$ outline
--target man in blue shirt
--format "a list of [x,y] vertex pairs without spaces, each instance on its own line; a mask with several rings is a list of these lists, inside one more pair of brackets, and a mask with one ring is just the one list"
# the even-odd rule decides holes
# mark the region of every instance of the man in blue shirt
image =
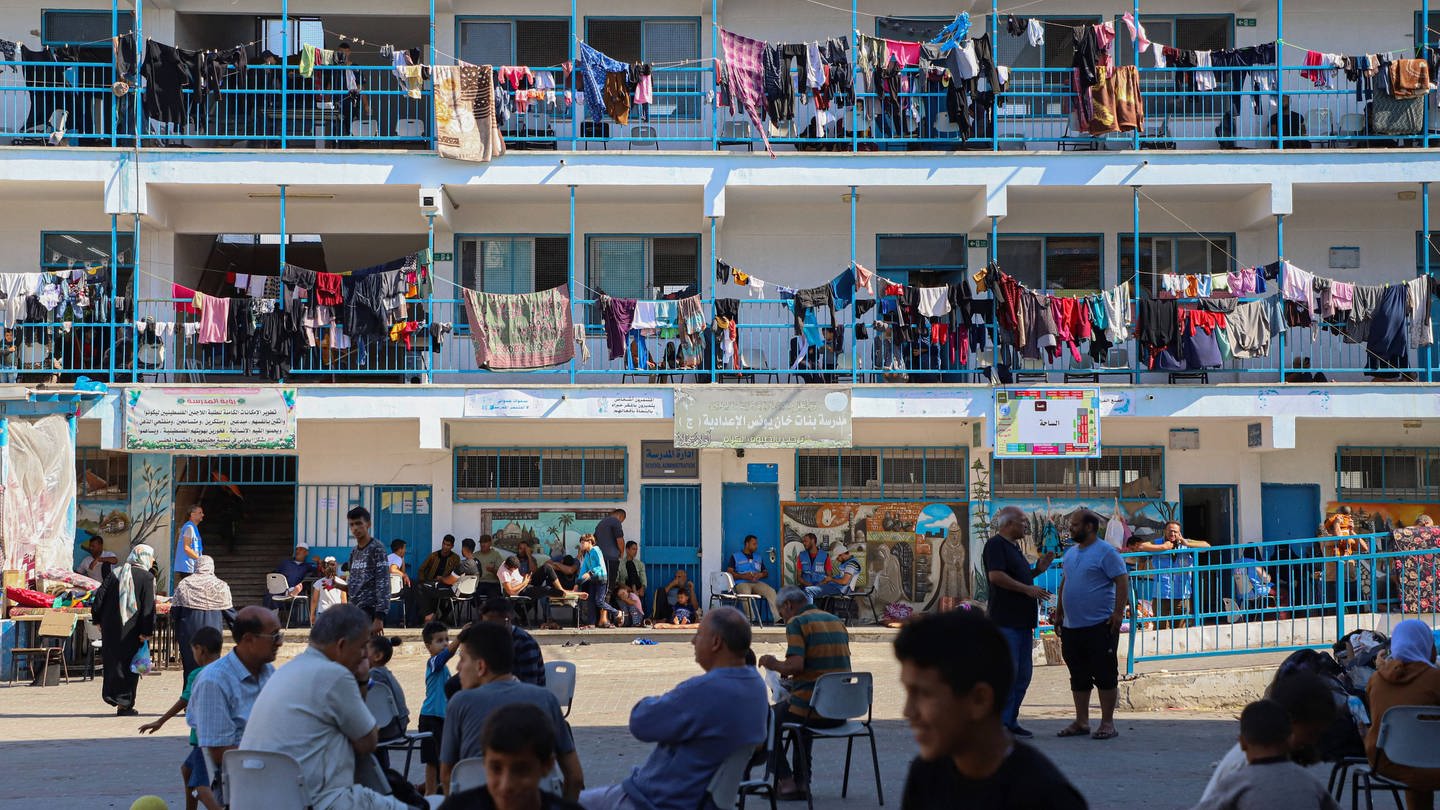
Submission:
[[692,641],[696,661],[706,673],[685,681],[664,696],[644,698],[633,707],[628,728],[640,742],[657,744],[644,763],[620,784],[584,791],[579,802],[588,810],[692,810],[720,766],[737,750],[752,750],[765,740],[769,693],[758,673],[744,661],[751,642],[751,629],[745,617],[732,607],[719,607],[707,613]]
[[274,671],[273,662],[285,637],[275,612],[256,606],[248,606],[237,612],[231,630],[235,644],[230,653],[204,669],[197,678],[186,711],[187,722],[196,732],[197,744],[206,751],[210,764],[214,767],[220,766],[224,752],[239,746],[256,699]]
[[745,595],[758,595],[765,599],[770,611],[771,620],[781,624],[775,589],[764,581],[769,575],[763,560],[757,556],[758,546],[758,537],[752,534],[744,538],[742,551],[733,554],[729,562],[728,572],[735,581],[735,593]]
[[183,524],[177,539],[172,569],[175,574],[174,579],[177,583],[181,577],[194,573],[196,561],[204,554],[203,545],[198,526],[204,519],[204,510],[198,502],[189,507],[187,522]]
[[[304,591],[304,580],[315,578],[318,574],[318,567],[316,563],[309,559],[309,544],[302,540],[297,541],[293,557],[283,561],[276,567],[275,572],[284,576],[287,583],[287,595],[294,596],[300,594]],[[268,593],[265,598],[265,605],[273,610],[276,606]]]
[[1090,735],[1089,704],[1092,686],[1098,691],[1102,716],[1100,726],[1091,737],[1103,740],[1119,736],[1112,719],[1117,697],[1118,671],[1117,651],[1120,631],[1129,597],[1129,584],[1126,566],[1117,549],[1098,540],[1101,518],[1087,508],[1072,513],[1069,526],[1074,544],[1064,555],[1057,614],[1063,657],[1068,668],[1076,715],[1074,722],[1058,733],[1062,737]]
[[831,548],[832,558],[840,564],[833,575],[823,576],[818,583],[805,587],[804,590],[808,598],[813,602],[818,598],[849,594],[853,592],[861,573],[861,564],[845,546],[838,544]]

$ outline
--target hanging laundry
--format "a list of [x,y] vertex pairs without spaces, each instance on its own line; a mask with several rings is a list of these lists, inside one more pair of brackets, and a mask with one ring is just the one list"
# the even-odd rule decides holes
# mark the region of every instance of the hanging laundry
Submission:
[[424,80],[426,68],[416,65],[404,65],[398,67],[396,71],[405,87],[408,98],[417,100],[423,98]]
[[602,90],[602,100],[605,112],[617,123],[623,126],[628,124],[631,102],[631,98],[627,83],[628,71],[606,73]]
[[488,369],[517,369],[550,367],[568,362],[574,357],[573,324],[569,297],[562,286],[535,293],[508,295],[463,290],[477,367]]
[[598,303],[601,313],[610,361],[626,356],[626,336],[631,328],[637,304],[636,299],[619,299],[602,296]]
[[1281,274],[1281,292],[1285,300],[1299,304],[1308,317],[1313,318],[1315,311],[1314,282],[1314,275],[1309,272],[1295,266],[1287,261],[1283,263]]
[[1122,16],[1122,20],[1128,29],[1132,42],[1136,47],[1136,53],[1143,53],[1150,49],[1151,43],[1147,35],[1143,24],[1137,24],[1136,20],[1132,12],[1125,12]]
[[1385,286],[1372,316],[1366,345],[1367,351],[1367,369],[1382,374],[1388,373],[1392,370],[1409,366],[1406,321],[1406,311],[1408,300],[1408,285],[1397,285]]
[[198,307],[203,304],[203,298],[194,290],[177,283],[172,283],[172,292],[171,297],[176,300],[175,307],[177,314],[200,315],[202,310]]
[[853,265],[855,273],[856,287],[874,295],[874,281],[875,275],[872,271],[857,263]]
[[1126,282],[1101,294],[1106,318],[1105,330],[1106,336],[1112,344],[1119,344],[1129,340],[1132,322],[1130,302],[1130,283]]
[[918,296],[917,312],[924,317],[942,317],[951,311],[948,287],[921,287],[916,289]]
[[[199,324],[199,343],[204,344],[213,344],[226,343],[228,338],[228,328],[230,299],[211,296],[203,296],[203,307]],[[196,293],[198,299],[204,294]]]
[[636,301],[630,328],[634,330],[656,329],[659,325],[658,320],[658,301]]
[[577,65],[581,82],[581,91],[585,106],[585,112],[590,121],[599,123],[605,107],[603,96],[608,74],[628,72],[628,66],[602,53],[582,41],[578,43],[579,47],[579,58]]
[[765,43],[739,35],[722,28],[718,28],[732,93],[739,99],[740,105],[747,113],[755,129],[759,133],[768,153],[774,156],[768,138],[768,131],[762,114],[764,93],[764,76],[762,64]]
[[1088,126],[1089,133],[1096,136],[1114,132],[1144,131],[1144,104],[1141,95],[1138,69],[1133,65],[1127,65],[1116,69],[1102,67],[1098,68],[1099,81],[1090,88],[1091,110]]
[[431,68],[434,93],[434,129],[438,153],[443,157],[474,162],[486,162],[505,153],[505,145],[495,118],[493,73],[491,67],[463,64],[451,66],[435,66]]
[[1197,50],[1195,53],[1197,69],[1194,74],[1193,79],[1195,90],[1204,92],[1213,91],[1217,85],[1215,74],[1211,69],[1213,65],[1211,50]]
[[1410,319],[1409,342],[1410,348],[1418,348],[1431,345],[1433,341],[1431,310],[1429,303],[1431,278],[1420,275],[1404,285],[1407,293],[1407,307]]
[[1027,24],[1027,32],[1029,45],[1032,47],[1041,47],[1045,44],[1044,22],[1038,17],[1032,17]]

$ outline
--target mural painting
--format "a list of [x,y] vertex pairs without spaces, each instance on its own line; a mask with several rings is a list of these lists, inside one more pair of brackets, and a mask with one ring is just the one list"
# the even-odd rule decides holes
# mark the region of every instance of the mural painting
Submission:
[[547,554],[552,557],[576,553],[581,535],[593,532],[597,523],[609,513],[605,510],[563,511],[499,509],[491,509],[482,511],[482,532],[491,534],[497,547],[513,553],[520,542],[528,542],[536,553]]
[[[1361,534],[1388,532],[1407,527],[1414,526],[1421,515],[1427,515],[1440,521],[1440,505],[1430,504],[1346,502],[1335,501],[1327,503],[1325,514],[1326,519],[1335,514],[1342,505],[1350,507],[1355,521],[1355,532]],[[1322,525],[1317,532],[1317,536],[1325,534]]]
[[[93,537],[101,537],[106,550],[115,552],[121,559],[126,558],[132,545],[145,542],[156,548],[157,560],[169,560],[172,544],[169,540],[171,521],[171,468],[169,456],[136,454],[129,458],[129,495],[119,485],[105,480],[91,470],[86,470],[77,482],[77,494],[75,532],[75,558],[77,564],[89,555],[83,546]],[[167,571],[169,566],[161,562],[161,571]]]

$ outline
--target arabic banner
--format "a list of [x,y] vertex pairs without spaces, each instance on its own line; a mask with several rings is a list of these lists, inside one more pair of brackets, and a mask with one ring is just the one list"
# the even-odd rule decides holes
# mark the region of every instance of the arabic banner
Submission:
[[847,388],[816,386],[725,387],[703,385],[678,387],[675,394],[674,423],[676,448],[847,448],[852,446],[851,395]]
[[1097,388],[1071,389],[999,389],[995,391],[995,429],[994,456],[1003,458],[1064,457],[1084,457],[1095,458],[1101,455],[1100,432],[1100,396]]
[[243,450],[296,450],[296,388],[266,387],[262,388],[163,388],[125,389],[125,449],[134,450],[234,451]]

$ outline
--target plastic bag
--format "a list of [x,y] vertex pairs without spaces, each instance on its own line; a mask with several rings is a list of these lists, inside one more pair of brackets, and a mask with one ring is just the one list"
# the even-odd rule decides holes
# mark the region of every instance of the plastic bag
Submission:
[[146,675],[151,673],[154,669],[148,641],[141,644],[141,646],[132,659],[130,663],[130,668],[131,672],[139,675]]

